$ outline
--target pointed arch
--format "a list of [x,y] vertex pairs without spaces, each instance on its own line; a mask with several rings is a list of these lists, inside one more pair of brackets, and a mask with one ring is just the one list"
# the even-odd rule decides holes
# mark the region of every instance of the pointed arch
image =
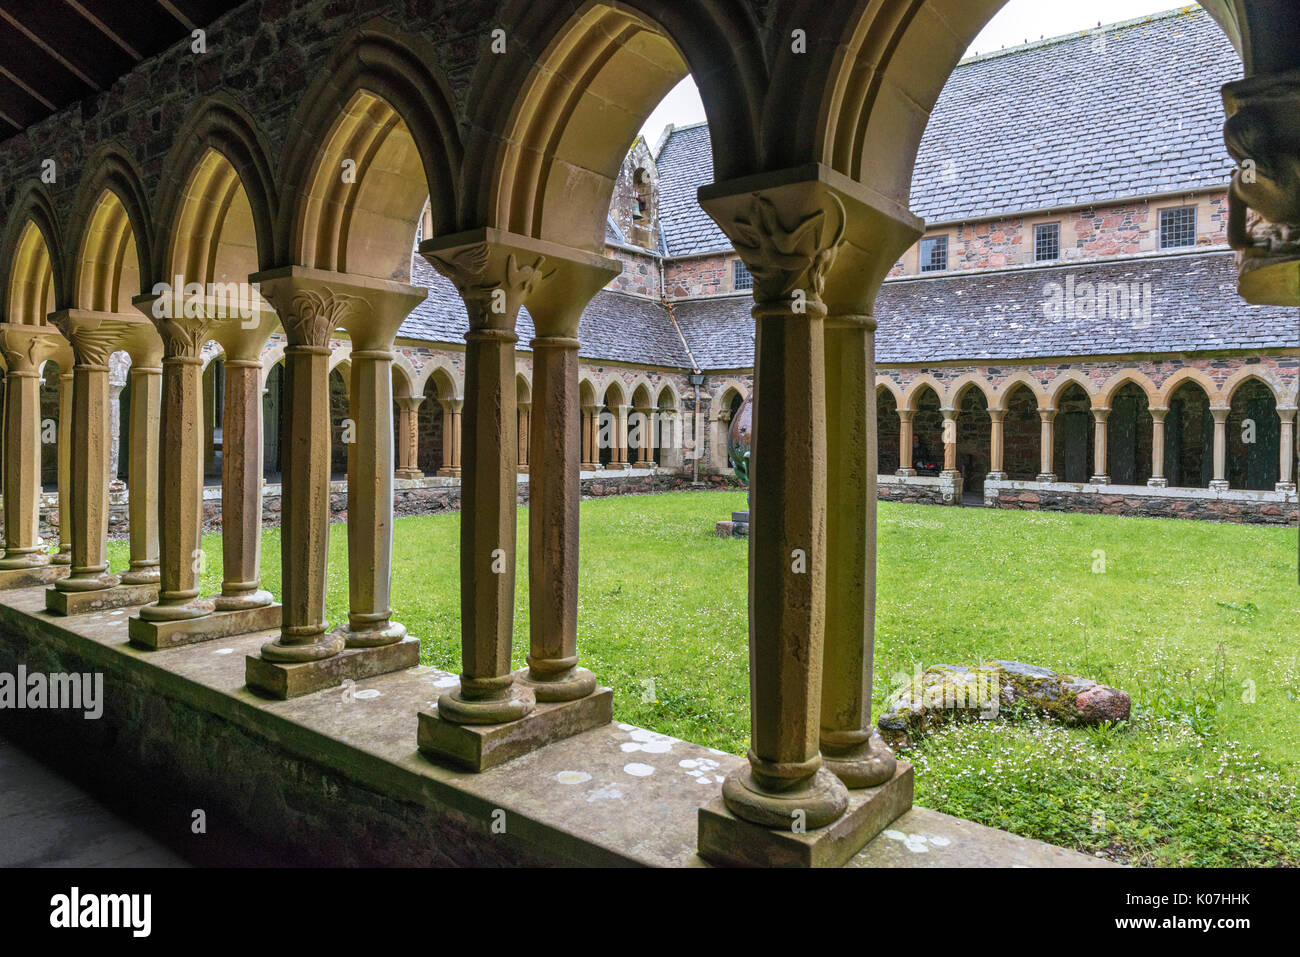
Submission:
[[416,394],[423,394],[430,380],[435,382],[440,399],[456,400],[463,397],[463,382],[449,362],[443,358],[435,356],[424,366],[415,382]]
[[1109,407],[1116,392],[1130,382],[1141,390],[1146,396],[1149,403],[1153,401],[1158,394],[1159,390],[1149,377],[1135,369],[1125,369],[1115,374],[1100,387],[1094,397],[1094,405],[1099,408]]
[[966,391],[975,387],[983,396],[987,407],[993,407],[994,387],[981,373],[971,372],[963,374],[949,385],[946,395],[941,394],[946,406],[953,408],[958,407]]
[[1220,390],[1214,381],[1202,371],[1190,366],[1184,366],[1176,371],[1162,382],[1151,405],[1158,407],[1167,407],[1171,396],[1187,381],[1195,382],[1204,392],[1213,407],[1220,404]]
[[876,386],[877,396],[882,389],[891,393],[897,406],[901,407],[903,396],[903,390],[892,377],[878,374],[876,377]]
[[1269,375],[1265,369],[1257,365],[1250,365],[1239,369],[1226,379],[1220,388],[1220,396],[1224,405],[1230,405],[1238,389],[1252,380],[1258,381],[1271,391],[1278,404],[1283,406],[1291,404],[1295,399],[1294,388],[1289,395],[1286,384],[1274,377]]
[[156,280],[153,271],[154,228],[147,196],[134,161],[121,147],[109,142],[96,150],[87,161],[88,174],[79,186],[74,223],[81,224],[81,234],[67,252],[71,257],[66,268],[70,283],[67,299],[74,307],[104,311],[128,312],[134,297],[152,289]]
[[18,324],[45,325],[47,314],[65,306],[64,254],[61,235],[50,199],[41,185],[29,184],[21,190],[9,216],[0,250],[0,320]]
[[[246,281],[248,274],[275,266],[275,226],[279,202],[265,140],[251,115],[224,93],[217,93],[198,104],[176,136],[173,147],[164,162],[156,221],[160,233],[154,246],[154,275],[169,283],[178,273],[190,281]],[[229,275],[217,279],[223,267]]]
[[[429,41],[403,32],[378,18],[346,35],[318,72],[301,102],[278,168],[285,199],[279,231],[279,260],[343,272],[350,271],[387,279],[409,280],[411,255],[426,203],[434,233],[450,231],[456,221],[458,178],[463,152],[450,86],[436,65],[441,59]],[[346,182],[343,163],[353,160],[355,179]]]
[[1066,389],[1073,383],[1078,386],[1095,406],[1095,391],[1092,381],[1080,372],[1076,370],[1069,370],[1056,377],[1045,389],[1049,402],[1046,408],[1059,411],[1061,397]]
[[1040,381],[1028,373],[1021,371],[1013,374],[1002,382],[990,398],[990,409],[996,411],[1006,411],[1008,400],[1018,387],[1024,387],[1033,395],[1039,407],[1045,407],[1047,400],[1047,393]]
[[925,388],[932,389],[942,407],[946,399],[947,391],[937,379],[928,373],[923,373],[911,381],[906,387],[903,393],[903,398],[899,405],[900,410],[916,412],[917,408],[917,400]]

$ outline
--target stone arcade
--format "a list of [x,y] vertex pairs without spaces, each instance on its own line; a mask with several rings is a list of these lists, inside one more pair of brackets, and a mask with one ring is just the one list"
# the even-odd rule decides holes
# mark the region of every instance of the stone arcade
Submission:
[[[925,230],[907,204],[917,147],[943,83],[1000,0],[900,0],[878,4],[609,2],[365,3],[250,1],[226,12],[202,3],[203,53],[160,5],[155,14],[175,43],[144,48],[133,64],[86,48],[88,85],[5,106],[11,134],[0,146],[0,344],[5,360],[4,487],[6,550],[0,566],[0,664],[107,673],[104,721],[91,722],[95,759],[197,784],[256,828],[347,861],[842,865],[911,805],[911,773],[874,734],[870,711],[875,588],[876,292]],[[611,194],[634,135],[654,105],[690,71],[711,119],[713,178],[697,195],[753,276],[755,418],[750,553],[751,748],[745,761],[673,740],[647,750],[644,731],[609,723],[610,693],[583,667],[577,618],[579,471],[596,457],[578,368],[579,316],[620,267],[604,255]],[[389,604],[394,490],[393,345],[402,322],[426,297],[411,275],[417,252],[456,288],[469,315],[456,457],[461,483],[461,675],[449,682],[416,667],[418,646]],[[1233,178],[1228,234],[1242,258],[1242,293],[1249,301],[1294,307],[1299,299],[1295,165],[1300,13],[1267,0],[1209,0],[1203,5],[1242,54],[1245,78],[1224,88],[1230,152],[1255,172]],[[330,349],[340,329],[349,337],[348,620],[333,627],[324,618],[331,465]],[[260,585],[263,347],[277,323],[284,333],[280,603]],[[130,578],[107,574],[108,356],[119,348],[132,354]],[[67,559],[56,564],[39,541],[39,375],[53,359],[67,394]],[[226,356],[222,445],[223,584],[220,596],[201,595],[204,449],[202,351],[212,339]],[[529,667],[511,672],[519,449],[530,450]],[[258,284],[252,322],[214,296],[175,311],[156,307],[156,281]],[[359,848],[330,814],[292,811],[328,791],[349,808],[350,824],[386,836]],[[533,321],[533,373],[526,416],[519,416],[516,351],[522,309]],[[350,680],[381,692],[341,710],[332,689]],[[573,788],[618,777],[617,800],[600,804]],[[32,32],[61,37],[60,10],[32,15]],[[716,774],[711,799],[697,788],[702,761]],[[504,54],[487,52],[496,26],[509,37]],[[625,763],[623,742],[646,749],[645,762]],[[1105,448],[1104,409],[1094,406],[1099,450]],[[493,835],[492,808],[516,823]]]

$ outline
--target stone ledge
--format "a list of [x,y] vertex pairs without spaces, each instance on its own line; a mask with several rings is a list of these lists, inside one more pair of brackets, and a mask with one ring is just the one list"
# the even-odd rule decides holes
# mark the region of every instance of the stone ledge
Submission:
[[281,623],[281,607],[278,603],[254,608],[214,612],[199,618],[170,621],[153,621],[132,617],[129,623],[128,634],[131,641],[144,648],[160,650],[276,628]]
[[[203,805],[212,820],[235,820],[269,846],[289,846],[333,865],[412,866],[553,865],[695,867],[705,863],[696,853],[699,808],[719,795],[723,776],[744,764],[743,758],[623,724],[612,724],[573,736],[476,775],[430,763],[417,750],[417,715],[458,682],[454,675],[422,666],[281,702],[258,697],[244,685],[244,660],[277,634],[274,630],[160,651],[141,650],[128,642],[126,616],[120,610],[59,620],[44,613],[44,589],[37,587],[0,594],[0,670],[13,671],[19,663],[48,672],[104,672],[104,716],[87,722],[79,712],[0,712],[6,731],[21,722],[42,747],[63,747],[102,783],[129,796],[176,794],[166,810],[187,827],[191,808]],[[1052,848],[1080,864],[1093,859]]]
[[157,600],[158,584],[141,584],[137,585],[122,585],[100,590],[84,592],[65,592],[53,587],[46,590],[46,609],[53,613],[66,616],[82,615],[104,610],[145,605]]

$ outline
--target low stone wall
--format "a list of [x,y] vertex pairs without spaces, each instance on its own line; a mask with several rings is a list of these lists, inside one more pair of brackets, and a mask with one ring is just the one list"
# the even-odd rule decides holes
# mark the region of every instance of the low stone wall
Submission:
[[943,505],[961,505],[960,481],[954,483],[952,479],[946,476],[914,476],[902,477],[894,475],[879,475],[878,480],[878,500],[898,502]]
[[988,507],[1207,520],[1227,522],[1295,525],[1299,513],[1296,492],[1197,489],[1016,481],[986,481],[984,489],[985,503]]
[[[581,493],[584,498],[594,498],[685,490],[694,487],[689,473],[663,469],[590,470],[582,473]],[[394,483],[394,512],[400,516],[460,510],[461,480],[454,477],[427,476],[419,479],[396,479]],[[129,496],[125,488],[110,491],[109,537],[113,539],[127,538],[129,533],[128,508]],[[47,493],[42,495],[41,536],[50,541],[58,541],[59,508],[57,494]],[[219,486],[206,486],[203,493],[205,530],[213,531],[221,528],[221,490]],[[266,484],[263,494],[263,522],[267,525],[280,525],[281,489],[280,484]],[[347,481],[331,482],[331,510],[333,519],[344,521],[347,511]],[[729,473],[700,474],[700,483],[710,489],[742,488],[733,474]],[[528,474],[520,474],[518,486],[518,503],[527,505],[529,492]],[[0,511],[0,535],[3,531],[3,515]]]

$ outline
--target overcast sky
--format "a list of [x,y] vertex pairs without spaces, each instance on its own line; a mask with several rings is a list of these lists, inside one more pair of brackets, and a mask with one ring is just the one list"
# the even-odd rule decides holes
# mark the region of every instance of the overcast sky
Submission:
[[[1172,0],[1089,0],[1085,4],[1074,0],[1011,0],[978,35],[966,55],[991,52],[1001,48],[1096,27],[1099,23],[1108,24],[1188,5]],[[648,118],[641,131],[653,149],[667,123],[681,126],[705,120],[705,116],[694,82],[688,77],[680,83]]]

